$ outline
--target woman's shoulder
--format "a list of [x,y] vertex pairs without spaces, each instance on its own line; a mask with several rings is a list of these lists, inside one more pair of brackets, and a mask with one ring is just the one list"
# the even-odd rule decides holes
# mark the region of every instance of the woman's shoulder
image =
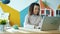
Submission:
[[37,16],[42,19],[42,16],[41,15]]
[[38,15],[38,17],[41,17],[41,15]]

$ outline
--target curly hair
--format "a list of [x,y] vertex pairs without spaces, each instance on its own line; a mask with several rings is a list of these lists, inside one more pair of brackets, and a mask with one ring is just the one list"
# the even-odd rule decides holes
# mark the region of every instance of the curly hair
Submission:
[[[37,6],[39,6],[39,11],[40,9],[40,5],[37,3],[32,3],[29,7],[29,15],[32,15],[33,13],[34,8],[35,4]],[[39,15],[39,12],[36,14]]]

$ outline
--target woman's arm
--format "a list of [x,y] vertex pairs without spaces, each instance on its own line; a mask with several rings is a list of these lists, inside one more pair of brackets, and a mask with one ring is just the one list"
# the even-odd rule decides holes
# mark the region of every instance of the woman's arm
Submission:
[[43,22],[44,18],[41,17],[37,20],[39,20],[38,26],[35,26],[36,29],[41,29]]
[[28,20],[28,15],[26,15],[25,18],[24,24],[24,28],[27,28],[34,29],[34,25],[31,25]]
[[40,20],[39,24],[37,28],[39,29],[40,28],[41,29],[43,24],[44,18],[45,17],[41,18],[41,22]]

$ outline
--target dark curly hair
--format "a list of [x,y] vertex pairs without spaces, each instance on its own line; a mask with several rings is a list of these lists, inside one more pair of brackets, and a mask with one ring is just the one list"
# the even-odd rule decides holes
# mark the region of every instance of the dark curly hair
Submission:
[[[40,6],[38,3],[32,3],[29,7],[29,15],[32,15],[33,13],[34,8],[35,4],[37,6],[39,6],[39,8],[40,8]],[[39,13],[38,11],[37,15],[39,15]],[[41,10],[39,9],[39,11]]]

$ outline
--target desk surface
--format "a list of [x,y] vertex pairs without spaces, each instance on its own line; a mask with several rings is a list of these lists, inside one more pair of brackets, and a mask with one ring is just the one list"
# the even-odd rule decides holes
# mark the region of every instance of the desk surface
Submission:
[[2,33],[7,34],[26,34],[24,33],[29,34],[38,34],[36,33],[41,34],[60,34],[60,31],[56,30],[48,31],[41,31],[38,29],[28,29],[20,27],[18,28],[20,29],[16,30],[12,28],[5,30],[7,31]]

